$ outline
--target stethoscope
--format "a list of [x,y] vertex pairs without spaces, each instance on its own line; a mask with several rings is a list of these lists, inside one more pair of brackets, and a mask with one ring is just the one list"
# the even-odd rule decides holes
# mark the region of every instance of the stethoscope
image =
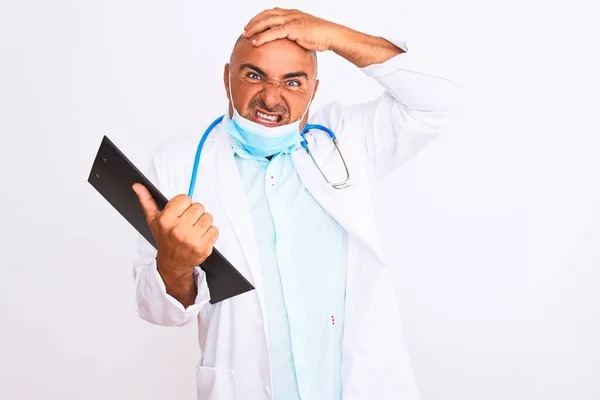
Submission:
[[[326,182],[336,189],[343,189],[350,186],[349,179],[349,171],[347,165],[339,147],[335,134],[328,128],[322,125],[316,124],[307,124],[300,133],[302,140],[301,144],[319,170]],[[331,182],[324,173],[313,156],[308,146],[305,136],[307,132],[314,129],[326,132],[334,144],[345,168],[346,178],[340,182]],[[223,120],[224,116],[223,114],[211,123],[204,133],[197,148],[188,194],[189,197],[192,198],[195,186],[200,158],[205,141],[214,128]]]

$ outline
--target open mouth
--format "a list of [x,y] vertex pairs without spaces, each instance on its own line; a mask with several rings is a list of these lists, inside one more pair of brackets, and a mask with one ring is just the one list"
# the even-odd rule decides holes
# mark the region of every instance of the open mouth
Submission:
[[255,122],[256,122],[262,125],[269,126],[274,126],[278,124],[281,120],[282,119],[281,115],[272,113],[268,113],[260,110],[257,110],[254,114]]

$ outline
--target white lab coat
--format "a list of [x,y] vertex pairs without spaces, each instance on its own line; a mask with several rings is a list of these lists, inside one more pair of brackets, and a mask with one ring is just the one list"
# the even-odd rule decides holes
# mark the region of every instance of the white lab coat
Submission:
[[[309,156],[303,151],[293,152],[293,162],[302,181],[310,193],[348,231],[345,330],[343,338],[343,357],[342,376],[344,400],[417,400],[419,395],[404,343],[401,320],[390,273],[386,264],[377,230],[369,186],[370,179],[376,179],[392,171],[442,133],[460,92],[460,87],[408,52],[381,64],[363,68],[364,73],[379,82],[385,90],[381,97],[368,103],[350,106],[333,103],[315,112],[309,122],[327,126],[335,132],[350,171],[351,187],[339,191],[327,184]],[[196,304],[186,309],[167,293],[156,268],[154,248],[140,237],[134,268],[139,316],[151,323],[168,326],[180,326],[197,320],[201,353],[197,366],[197,396],[203,400],[271,400],[271,381],[262,277],[251,218],[227,135],[219,124],[206,141],[200,163],[194,200],[202,203],[213,216],[220,233],[216,246],[257,289],[214,305],[208,304],[209,293],[202,271],[197,267],[198,294]],[[188,191],[196,149],[203,132],[174,139],[161,148],[152,159],[149,177],[168,198]],[[339,160],[325,134],[308,139],[313,154],[325,173],[338,171]]]

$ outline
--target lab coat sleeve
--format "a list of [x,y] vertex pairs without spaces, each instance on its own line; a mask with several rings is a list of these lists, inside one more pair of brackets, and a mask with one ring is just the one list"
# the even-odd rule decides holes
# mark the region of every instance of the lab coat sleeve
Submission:
[[462,103],[462,87],[424,59],[412,54],[404,42],[392,41],[399,47],[406,51],[380,64],[374,64],[361,69],[365,75],[377,81],[385,90],[379,98],[365,103],[350,106],[345,109],[344,118],[353,128],[357,126],[359,146],[366,149],[370,170],[375,178],[381,178],[392,172],[448,129],[458,108]]
[[[166,326],[183,326],[195,320],[202,309],[210,306],[209,301],[210,297],[205,274],[199,267],[195,268],[194,275],[197,288],[197,295],[194,304],[186,308],[166,291],[166,287],[157,269],[156,260],[157,251],[143,236],[139,235],[135,251],[133,272],[136,288],[136,300],[138,313],[141,318],[151,323]],[[162,193],[169,193],[163,182],[158,177],[158,157],[154,156],[147,177]]]

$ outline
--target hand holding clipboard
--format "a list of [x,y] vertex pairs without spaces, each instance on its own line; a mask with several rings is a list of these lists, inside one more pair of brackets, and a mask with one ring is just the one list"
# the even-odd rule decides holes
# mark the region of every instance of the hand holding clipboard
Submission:
[[199,203],[192,203],[191,199],[185,195],[176,196],[168,202],[162,211],[158,207],[151,194],[146,187],[136,182],[132,188],[137,196],[149,227],[160,249],[157,258],[157,268],[171,295],[177,299],[185,306],[193,305],[196,293],[193,287],[194,283],[193,278],[194,267],[203,263],[211,254],[218,237],[218,229],[212,225],[214,219],[210,214],[205,212],[204,206]]
[[[254,289],[253,285],[213,246],[218,234],[216,228],[212,229],[212,218],[197,206],[192,206],[191,200],[184,200],[185,196],[176,196],[169,202],[165,197],[112,142],[108,137],[104,136],[89,174],[88,182],[156,249],[161,243],[161,253],[157,255],[163,259],[156,261],[172,272],[186,265],[199,265],[206,275],[206,280],[210,295],[210,303],[214,304]],[[195,218],[193,232],[185,233],[186,226],[181,217],[188,219],[188,223]],[[180,223],[174,224],[175,215],[179,218]],[[174,237],[170,239],[166,232],[170,232]],[[175,226],[181,227],[174,231]],[[165,251],[163,257],[163,242]],[[177,254],[173,251],[177,247]],[[179,254],[180,249],[185,252]]]

